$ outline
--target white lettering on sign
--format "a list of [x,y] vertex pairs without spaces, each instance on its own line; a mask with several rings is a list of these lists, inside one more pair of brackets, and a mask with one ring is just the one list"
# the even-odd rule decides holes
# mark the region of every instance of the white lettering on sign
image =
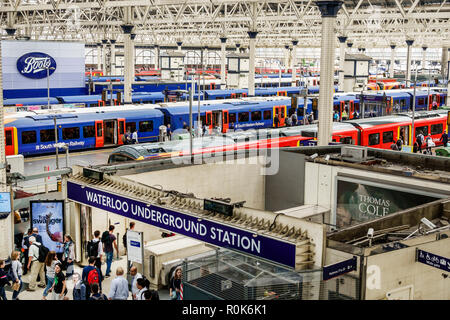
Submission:
[[375,216],[379,216],[381,217],[386,215],[390,213],[389,212],[390,200],[377,199],[377,198],[369,196],[363,195],[359,195],[360,200],[361,202],[359,205],[359,209],[361,213],[370,215]]
[[51,62],[50,57],[34,57],[30,56],[24,60],[25,66],[21,72],[24,73],[36,73],[45,70],[51,66]]

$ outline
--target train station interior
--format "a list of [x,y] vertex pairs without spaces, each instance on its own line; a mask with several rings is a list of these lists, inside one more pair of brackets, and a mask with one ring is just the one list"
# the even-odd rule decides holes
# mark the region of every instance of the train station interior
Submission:
[[450,99],[450,1],[387,0],[245,1],[230,0],[158,1],[0,0],[0,300],[159,300],[261,302],[288,300],[450,300]]

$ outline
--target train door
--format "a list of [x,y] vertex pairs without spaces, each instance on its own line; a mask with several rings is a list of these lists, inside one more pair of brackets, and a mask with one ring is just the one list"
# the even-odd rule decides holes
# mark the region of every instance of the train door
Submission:
[[99,120],[97,121],[95,121],[95,130],[96,134],[95,135],[96,139],[96,143],[95,148],[102,147],[104,146],[103,125],[103,121]]
[[206,114],[206,118],[205,125],[209,128],[209,132],[211,133],[213,128],[212,119],[212,111],[207,111]]
[[229,121],[228,110],[222,110],[222,132],[225,133],[228,131],[229,125]]
[[399,126],[398,129],[398,139],[401,139],[403,143],[403,145],[412,145],[411,140],[411,136],[410,134],[411,130],[411,126],[409,125],[405,125],[407,126]]
[[104,145],[118,144],[117,143],[117,135],[117,129],[118,125],[117,124],[117,120],[105,120],[103,121],[104,131]]
[[351,100],[349,102],[349,119],[353,119],[354,118],[353,115],[355,111],[354,102],[355,101]]
[[17,134],[17,130],[14,126],[9,128],[5,128],[5,152],[7,156],[10,155],[16,155],[18,152]]
[[210,128],[213,129],[221,125],[222,123],[222,111],[212,111],[212,123]]
[[[275,120],[276,115],[279,119],[279,127],[281,127],[285,125],[285,119],[286,111],[285,113],[286,106],[276,106],[274,107],[273,108],[273,116]],[[274,125],[275,125],[275,121],[274,121]]]
[[118,130],[117,134],[118,136],[118,141],[117,141],[119,145],[122,145],[123,143],[123,138],[125,131],[125,119],[121,118],[122,119],[118,119]]
[[[339,118],[341,122],[342,120],[342,114],[345,109],[345,101],[340,101],[339,110]],[[347,120],[346,118],[345,120]]]

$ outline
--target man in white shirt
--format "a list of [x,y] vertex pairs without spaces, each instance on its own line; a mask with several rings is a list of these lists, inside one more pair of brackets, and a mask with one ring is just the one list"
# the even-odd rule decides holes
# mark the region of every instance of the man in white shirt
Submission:
[[132,134],[132,142],[133,144],[137,144],[138,142],[138,138],[137,131],[136,128]]
[[137,284],[137,279],[142,278],[142,276],[141,274],[137,272],[137,268],[136,266],[132,266],[130,269],[130,275],[132,276],[131,283],[131,288],[132,296],[133,300],[136,300],[136,295],[139,291],[136,284]]
[[116,271],[116,273],[117,277],[111,282],[111,285],[109,295],[109,300],[127,300],[129,293],[128,285],[128,281],[123,277],[124,272],[123,268],[119,267],[118,267]]
[[32,271],[31,272],[29,286],[26,291],[36,291],[36,283],[37,277],[39,274],[40,280],[39,287],[45,288],[45,281],[44,262],[39,262],[38,258],[39,256],[39,247],[42,243],[37,242],[35,236],[30,236],[29,239],[30,246],[29,247],[29,252],[28,254],[29,256],[27,269]]

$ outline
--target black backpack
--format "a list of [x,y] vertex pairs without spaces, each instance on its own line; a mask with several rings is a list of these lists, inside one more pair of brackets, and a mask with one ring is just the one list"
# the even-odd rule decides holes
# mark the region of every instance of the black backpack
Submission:
[[102,235],[102,236],[101,240],[104,245],[107,246],[105,245],[109,245],[111,244],[111,240],[109,231],[104,231]]
[[48,253],[49,253],[49,249],[42,244],[40,245],[39,246],[33,243],[32,245],[33,245],[37,246],[39,250],[38,261],[44,263],[46,258]]
[[96,242],[95,242],[92,240],[90,240],[87,244],[87,250],[89,257],[94,256],[92,257],[97,257],[98,255],[100,241]]

